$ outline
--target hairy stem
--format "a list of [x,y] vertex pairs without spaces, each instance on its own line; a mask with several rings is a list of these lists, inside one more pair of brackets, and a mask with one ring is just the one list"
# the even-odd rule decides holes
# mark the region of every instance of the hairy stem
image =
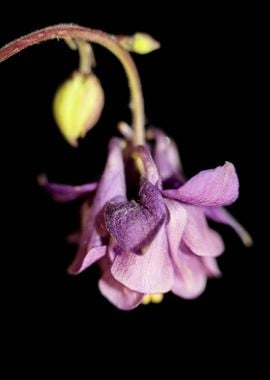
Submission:
[[60,24],[57,25],[41,29],[15,40],[0,49],[0,63],[24,49],[41,42],[53,39],[70,39],[68,38],[87,41],[101,45],[107,49],[117,57],[123,66],[127,76],[129,84],[131,100],[132,124],[134,131],[134,145],[140,145],[144,143],[144,107],[143,98],[140,80],[136,67],[129,53],[120,46],[115,37],[101,31],[83,27],[72,24]]

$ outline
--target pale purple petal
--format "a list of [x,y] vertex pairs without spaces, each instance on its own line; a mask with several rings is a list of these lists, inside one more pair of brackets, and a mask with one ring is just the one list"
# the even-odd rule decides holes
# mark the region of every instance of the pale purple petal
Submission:
[[218,256],[222,254],[224,250],[224,244],[222,239],[218,233],[213,230],[208,226],[206,218],[204,214],[204,209],[199,207],[183,205],[187,211],[188,217],[188,222],[183,234],[183,240],[192,252],[200,256],[210,256],[214,257]]
[[157,185],[161,188],[161,180],[156,166],[151,155],[150,151],[144,146],[139,146],[135,148],[135,154],[141,159],[143,166],[145,172],[143,176],[150,182],[154,185],[158,184]]
[[152,128],[148,132],[155,140],[153,151],[153,157],[157,167],[160,176],[163,182],[165,182],[173,179],[175,180],[177,179],[180,183],[184,183],[185,179],[182,166],[180,159],[179,153],[176,145],[174,141],[163,133],[161,130]]
[[68,273],[71,274],[78,274],[99,260],[104,256],[105,256],[107,250],[107,246],[98,246],[100,247],[95,247],[89,250],[85,256],[81,259],[80,264],[79,266],[70,266],[68,269]]
[[239,236],[241,239],[244,245],[249,247],[252,246],[253,242],[252,238],[248,232],[246,230],[228,211],[223,208],[219,207],[207,207],[209,208],[205,208],[205,213],[208,218],[214,221],[221,223],[226,224],[232,227]]
[[182,202],[202,206],[207,206],[228,205],[232,203],[237,199],[239,186],[238,178],[234,167],[232,164],[227,162],[224,166],[220,166],[215,169],[207,170],[201,172],[189,180],[181,187],[177,189],[168,190],[164,190],[163,193],[165,197],[176,199]]
[[138,306],[141,302],[144,296],[144,294],[137,292],[131,290],[124,286],[115,279],[112,275],[109,268],[103,274],[101,278],[98,283],[99,289],[102,295],[110,301],[114,305],[118,308],[122,310],[129,310],[133,309]]
[[83,230],[79,249],[75,258],[69,269],[69,273],[76,273],[80,272],[81,265],[83,264],[85,257],[92,248],[103,245],[102,239],[107,237],[108,233],[106,229],[103,214],[105,205],[110,201],[118,197],[125,200],[126,191],[125,182],[124,169],[121,145],[121,140],[117,139],[112,139],[109,148],[109,156],[101,179],[99,183],[95,197],[90,211],[87,217]]
[[205,268],[207,276],[210,277],[215,277],[217,278],[222,276],[222,274],[220,270],[216,259],[212,257],[211,257],[203,256],[205,257],[201,257],[202,262]]
[[117,280],[127,287],[138,292],[145,293],[163,293],[168,291],[171,289],[173,281],[173,267],[168,252],[168,245],[165,226],[163,225],[149,246],[145,248],[143,255],[138,255],[128,252],[122,251],[116,255],[115,259],[112,265],[111,272],[114,277]]
[[146,179],[142,179],[140,189],[138,202],[133,200],[129,202],[120,202],[114,201],[108,203],[105,209],[105,221],[107,229],[116,240],[123,250],[140,254],[145,245],[149,245],[152,240],[161,226],[166,216],[166,211],[162,196],[157,187],[153,185]]
[[87,195],[96,190],[97,186],[97,182],[82,185],[74,186],[62,184],[52,183],[48,182],[47,177],[42,175],[38,177],[38,182],[41,187],[57,202],[68,202]]
[[172,290],[177,295],[187,299],[194,298],[201,294],[204,291],[206,283],[206,272],[201,262],[201,258],[197,257],[181,244],[182,237],[187,221],[187,213],[184,207],[177,201],[166,199],[165,203],[169,211],[169,221],[167,225],[167,232],[169,244],[174,270],[174,282]]
[[168,222],[166,226],[169,246],[171,256],[174,264],[178,256],[178,252],[180,245],[183,233],[186,226],[187,220],[187,213],[185,209],[180,202],[170,199],[165,199],[165,204],[168,210],[169,218]]
[[174,277],[174,282],[172,290],[173,293],[183,298],[188,299],[192,299],[197,297],[203,293],[205,289],[207,281],[207,277],[205,269],[202,263],[200,258],[190,252],[189,250],[182,246],[178,253],[178,264],[175,268]]

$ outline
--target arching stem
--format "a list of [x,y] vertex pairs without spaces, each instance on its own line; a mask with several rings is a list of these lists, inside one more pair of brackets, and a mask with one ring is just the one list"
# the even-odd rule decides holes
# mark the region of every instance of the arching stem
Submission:
[[115,37],[101,31],[83,27],[72,24],[60,24],[50,27],[44,28],[24,36],[11,42],[0,49],[0,63],[24,49],[41,42],[53,39],[66,39],[71,38],[73,39],[87,41],[101,45],[107,49],[117,57],[121,63],[126,73],[128,79],[131,101],[132,123],[134,131],[134,145],[140,145],[144,144],[145,135],[144,128],[144,105],[140,79],[134,62],[130,55],[125,49],[120,46]]

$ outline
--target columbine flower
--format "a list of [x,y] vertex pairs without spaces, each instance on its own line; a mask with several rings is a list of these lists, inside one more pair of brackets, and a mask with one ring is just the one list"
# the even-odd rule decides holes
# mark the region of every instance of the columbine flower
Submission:
[[[119,59],[126,73],[129,83],[133,130],[124,123],[120,123],[120,129],[125,139],[112,139],[109,146],[109,154],[104,171],[99,182],[78,186],[61,185],[48,183],[45,177],[40,177],[40,183],[52,196],[56,200],[61,202],[70,201],[79,197],[86,198],[81,211],[81,230],[77,240],[79,247],[75,258],[68,270],[70,274],[77,274],[97,262],[101,269],[99,288],[102,294],[118,308],[127,310],[136,307],[141,303],[160,302],[164,293],[171,291],[182,298],[193,298],[203,293],[208,277],[218,277],[220,273],[215,258],[223,253],[224,245],[221,236],[208,226],[207,219],[227,224],[234,228],[247,246],[253,243],[249,235],[237,221],[221,207],[231,204],[238,196],[238,179],[233,165],[228,163],[211,170],[205,170],[186,181],[175,144],[159,130],[151,130],[148,137],[155,140],[151,150],[145,143],[144,118],[144,106],[140,80],[136,67],[128,51],[142,54],[146,54],[160,47],[159,43],[147,34],[141,33],[130,36],[112,36],[100,31],[69,24],[61,24],[39,30],[14,41],[0,49],[0,62],[17,53],[27,47],[53,38],[64,39],[73,50],[78,48],[80,59],[79,71],[61,86],[56,95],[54,103],[54,112],[57,123],[63,135],[72,146],[77,145],[77,139],[84,136],[93,126],[99,117],[103,106],[103,91],[99,82],[92,72],[95,60],[90,42],[97,43],[108,49]],[[128,194],[134,194],[133,199],[128,199]]]
[[[155,138],[155,144],[153,150],[153,155],[163,183],[163,189],[162,193],[171,216],[168,225],[168,236],[170,244],[170,250],[175,266],[174,284],[172,290],[176,294],[184,298],[194,298],[203,292],[208,277],[217,277],[221,275],[215,257],[219,256],[224,251],[224,244],[219,234],[208,227],[206,217],[215,221],[229,225],[234,228],[246,246],[252,245],[252,239],[246,230],[221,206],[228,205],[234,202],[238,196],[238,179],[233,165],[229,163],[215,169],[203,171],[186,182],[175,143],[159,130],[153,130],[149,133]],[[182,230],[182,235],[178,233]]]
[[[100,291],[107,299],[120,309],[131,309],[142,303],[147,303],[152,299],[155,303],[162,299],[161,294],[171,291],[184,298],[194,298],[203,292],[208,277],[218,277],[220,273],[215,258],[223,252],[224,246],[221,237],[207,225],[206,215],[216,219],[222,214],[223,218],[222,222],[226,222],[225,213],[216,206],[232,203],[238,197],[238,180],[233,165],[228,163],[213,170],[204,171],[186,182],[180,167],[180,161],[174,144],[160,131],[154,131],[155,142],[153,150],[154,161],[149,150],[145,145],[134,148],[127,148],[124,154],[121,139],[113,139],[110,144],[108,160],[99,184],[90,184],[77,187],[44,183],[43,186],[58,200],[70,200],[80,196],[85,196],[87,192],[96,191],[92,204],[85,203],[82,214],[82,230],[79,242],[79,248],[74,261],[69,268],[69,273],[77,274],[98,261],[102,274],[99,284]],[[127,200],[125,169],[130,163],[130,159],[134,159],[141,171],[137,200]],[[245,240],[248,235],[235,220],[229,217],[228,224],[233,225]]]
[[63,202],[86,196],[94,191],[96,192],[93,198],[91,193],[92,203],[89,206],[89,199],[83,204],[81,216],[81,232],[79,238],[79,247],[75,259],[68,269],[69,274],[77,274],[84,270],[97,261],[100,265],[102,275],[99,281],[99,287],[102,294],[116,306],[121,309],[129,309],[138,305],[142,300],[144,295],[133,291],[129,289],[115,279],[112,275],[110,271],[117,249],[108,232],[105,225],[104,210],[109,201],[113,201],[126,199],[126,189],[123,158],[120,139],[112,139],[109,146],[109,153],[107,161],[102,177],[98,183],[88,184],[80,186],[73,186],[48,183],[42,180],[41,184],[45,190],[49,192],[54,199]]

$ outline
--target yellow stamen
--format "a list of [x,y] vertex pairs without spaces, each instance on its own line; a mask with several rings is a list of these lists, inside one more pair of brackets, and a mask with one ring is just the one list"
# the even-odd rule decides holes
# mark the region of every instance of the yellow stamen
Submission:
[[150,294],[146,294],[143,298],[142,303],[144,305],[146,305],[150,303],[151,301],[151,295]]
[[164,295],[162,294],[153,294],[152,293],[151,298],[152,303],[159,304],[157,303],[161,303],[164,297]]
[[153,303],[157,304],[161,302],[162,302],[162,301],[164,297],[164,295],[162,294],[158,294],[159,293],[155,294],[147,294],[143,297],[142,304],[145,305],[150,304],[148,303]]

